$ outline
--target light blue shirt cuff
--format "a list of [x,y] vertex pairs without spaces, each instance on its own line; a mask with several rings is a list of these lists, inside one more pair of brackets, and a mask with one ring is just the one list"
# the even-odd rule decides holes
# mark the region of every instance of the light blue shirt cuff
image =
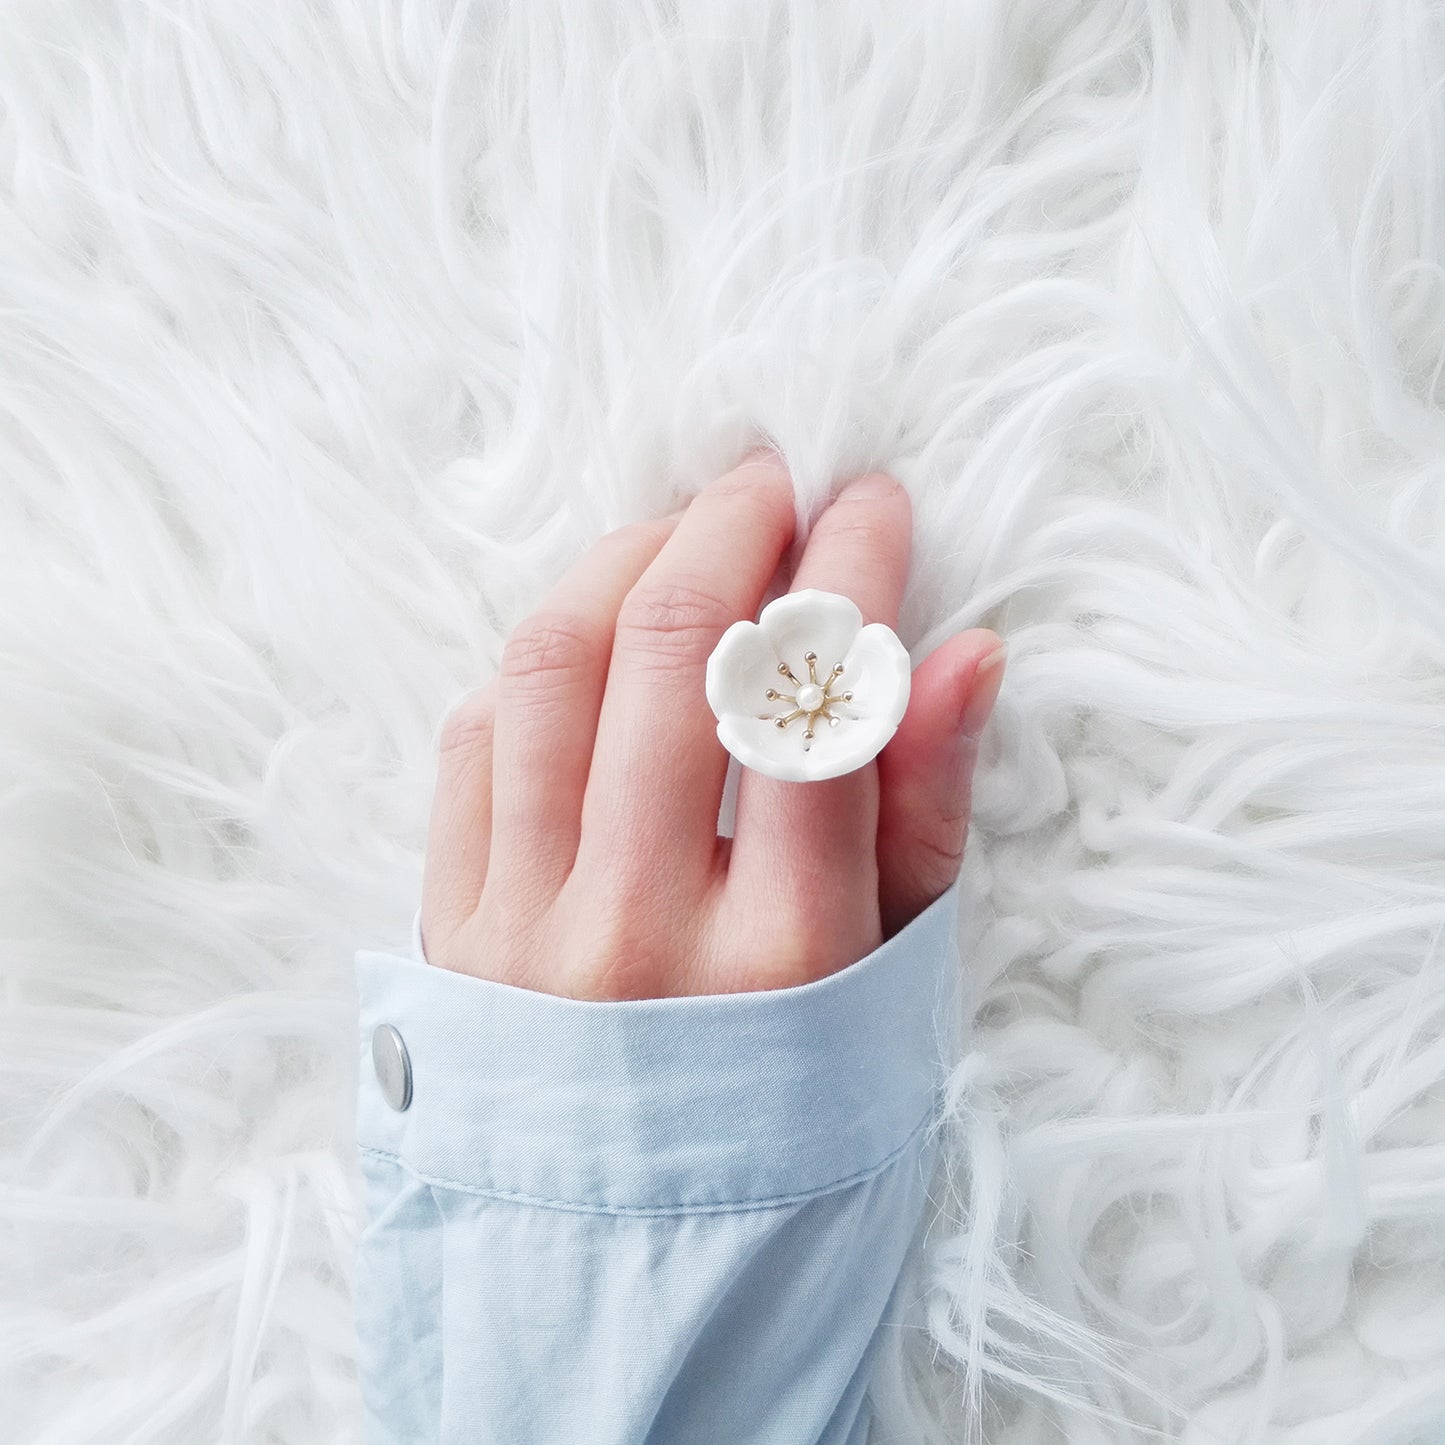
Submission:
[[[804,1199],[874,1173],[929,1124],[956,1040],[959,966],[956,941],[958,882],[866,958],[817,981],[785,989],[656,999],[581,1002],[427,965],[414,924],[412,958],[364,949],[356,953],[362,1079],[356,1135],[360,1147],[393,1157],[431,1183],[538,1205],[615,1213],[737,1211]],[[371,1034],[382,1023],[398,1029],[409,1055],[413,1089],[410,1107],[398,1112],[385,1099],[370,1063]]]

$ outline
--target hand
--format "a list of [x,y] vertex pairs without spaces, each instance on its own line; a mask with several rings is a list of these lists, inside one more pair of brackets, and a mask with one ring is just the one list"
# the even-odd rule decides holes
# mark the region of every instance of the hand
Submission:
[[[715,481],[674,517],[627,526],[602,538],[557,584],[505,645],[499,676],[452,714],[444,725],[423,885],[422,931],[430,963],[499,982],[578,999],[613,1000],[773,989],[814,981],[864,957],[936,899],[956,878],[964,845],[977,740],[998,693],[1003,663],[980,670],[1001,640],[982,628],[954,636],[918,666],[901,726],[875,761],[839,779],[786,783],[742,770],[733,839],[718,837],[717,824],[728,761],[704,692],[704,664],[725,629],[739,618],[753,619],[794,538],[794,493],[781,459],[768,452]],[[875,473],[851,483],[822,513],[810,532],[792,585],[845,593],[870,621],[895,625],[909,565],[912,523],[908,493],[892,479]]]

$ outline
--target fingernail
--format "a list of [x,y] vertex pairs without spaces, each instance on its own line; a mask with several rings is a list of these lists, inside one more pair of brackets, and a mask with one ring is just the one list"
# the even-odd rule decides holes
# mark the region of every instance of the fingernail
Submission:
[[880,499],[893,496],[901,490],[901,484],[893,477],[885,473],[871,473],[849,483],[839,495],[846,496],[850,499]]
[[964,738],[975,739],[982,733],[993,712],[1001,686],[1007,654],[1007,643],[1003,643],[986,655],[977,665],[970,683],[969,696],[960,719],[960,733]]

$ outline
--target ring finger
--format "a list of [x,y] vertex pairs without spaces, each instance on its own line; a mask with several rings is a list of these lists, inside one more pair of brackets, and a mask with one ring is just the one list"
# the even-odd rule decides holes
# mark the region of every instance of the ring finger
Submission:
[[[877,857],[878,780],[876,763],[872,761],[848,774],[810,783],[783,782],[746,768],[741,772],[727,889],[742,900],[766,898],[779,915],[809,924],[825,915],[840,932],[839,944],[858,956],[876,946],[878,922]],[[911,545],[911,508],[906,490],[890,476],[872,473],[846,486],[813,526],[790,591],[815,588],[848,596],[856,603],[865,621],[896,626],[908,570]],[[861,929],[868,937],[851,937]]]

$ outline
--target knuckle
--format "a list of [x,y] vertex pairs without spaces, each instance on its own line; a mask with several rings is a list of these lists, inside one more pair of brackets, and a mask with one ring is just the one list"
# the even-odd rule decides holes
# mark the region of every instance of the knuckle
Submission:
[[853,929],[854,902],[835,898],[835,888],[820,888],[806,875],[799,875],[785,888],[777,884],[761,899],[738,914],[731,934],[739,968],[762,987],[776,987],[819,975]]
[[494,712],[490,697],[468,699],[451,710],[443,720],[439,737],[439,752],[443,755],[470,755],[491,748],[494,724]]
[[586,869],[568,881],[581,880],[568,913],[573,919],[572,933],[559,953],[568,959],[569,992],[575,997],[597,999],[663,997],[676,993],[695,970],[704,938],[698,897],[678,870],[656,864],[637,843],[623,840],[607,859],[604,873]]
[[810,927],[803,918],[781,918],[769,931],[767,947],[759,956],[759,960],[766,963],[768,969],[781,978],[788,979],[810,976],[820,969],[827,951],[819,929]]
[[537,614],[517,626],[503,647],[500,675],[514,685],[546,688],[570,677],[590,664],[598,645],[592,629],[582,618],[564,614]]
[[690,661],[711,648],[733,617],[730,608],[707,587],[693,580],[641,583],[626,597],[619,614],[617,628],[619,640],[632,656],[667,663]]
[[760,516],[768,527],[776,530],[791,529],[794,519],[794,496],[791,475],[781,462],[759,460],[746,463],[710,483],[698,497],[705,505],[722,503],[732,506],[744,504],[754,513]]
[[765,935],[749,953],[743,968],[752,989],[788,988],[824,977],[862,956],[858,948],[849,946],[855,935],[853,927],[837,926],[797,917],[776,917]]
[[919,835],[914,841],[919,853],[926,862],[930,873],[951,882],[961,867],[965,850],[968,815],[965,811],[955,816],[949,815],[942,818],[938,828]]
[[877,508],[855,502],[844,502],[831,505],[824,514],[821,526],[829,545],[872,553],[882,549],[892,536],[891,529]]
[[608,947],[598,949],[586,957],[576,961],[569,970],[568,991],[573,998],[596,1001],[614,1001],[647,996],[649,990],[645,973],[638,966],[633,955],[621,949]]
[[665,996],[671,989],[668,959],[658,952],[657,943],[640,924],[619,917],[610,925],[604,924],[590,943],[588,952],[576,960],[570,971],[570,991],[574,997],[596,1000],[615,1000]]
[[730,498],[740,496],[752,496],[777,490],[783,477],[787,475],[781,466],[763,462],[747,463],[720,477],[706,489],[715,498]]
[[673,520],[666,518],[634,520],[605,534],[601,540],[604,545],[628,549],[645,546],[660,546],[670,536],[674,526]]

